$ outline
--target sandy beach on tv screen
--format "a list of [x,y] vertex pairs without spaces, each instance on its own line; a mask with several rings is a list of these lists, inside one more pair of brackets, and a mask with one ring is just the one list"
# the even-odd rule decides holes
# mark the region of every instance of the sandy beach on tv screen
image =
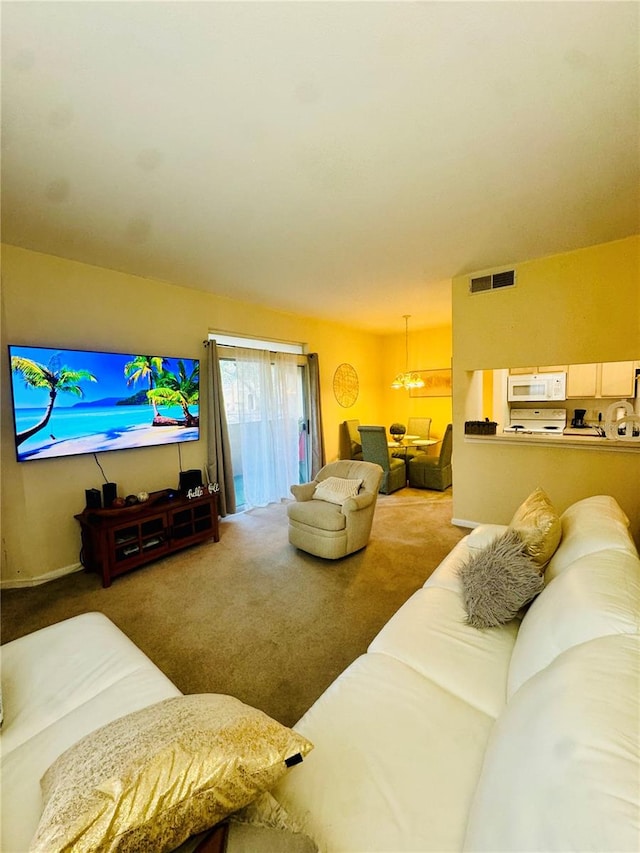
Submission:
[[107,451],[161,445],[165,443],[174,443],[191,440],[198,438],[198,427],[168,426],[157,427],[145,425],[138,425],[84,437],[56,440],[48,439],[35,447],[19,448],[21,459],[36,459]]

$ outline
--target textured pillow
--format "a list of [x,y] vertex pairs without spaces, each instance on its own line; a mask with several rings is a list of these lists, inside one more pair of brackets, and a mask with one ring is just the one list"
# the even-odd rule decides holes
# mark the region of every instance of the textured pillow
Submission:
[[559,516],[545,492],[541,488],[537,488],[521,505],[516,511],[508,527],[518,532],[524,542],[526,554],[531,557],[541,573],[553,555],[560,542],[562,534],[561,522]]
[[331,476],[318,483],[312,498],[332,503],[342,505],[347,498],[356,496],[363,481],[362,479],[351,479],[339,478]]
[[506,525],[490,524],[483,524],[471,530],[466,540],[466,544],[469,549],[476,550],[482,550],[496,538],[504,533],[507,529]]
[[494,627],[506,623],[515,617],[520,609],[544,589],[544,580],[540,575],[537,566],[525,552],[525,546],[517,531],[507,530],[504,534],[494,540],[483,550],[475,552],[458,570],[462,588],[463,601],[467,614],[467,623],[476,628]]
[[87,735],[63,754],[49,768],[41,780],[45,808],[30,849],[42,853],[97,851],[101,853],[152,850],[156,853],[172,850],[191,835],[199,833],[248,803],[274,783],[313,746],[305,738],[231,696],[202,694],[168,699],[118,719]]

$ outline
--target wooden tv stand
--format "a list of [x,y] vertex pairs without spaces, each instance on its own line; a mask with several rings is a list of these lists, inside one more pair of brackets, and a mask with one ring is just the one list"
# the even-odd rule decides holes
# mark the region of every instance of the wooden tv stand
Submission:
[[219,542],[219,527],[217,494],[205,491],[203,496],[190,499],[179,493],[164,490],[151,493],[147,501],[127,507],[107,509],[86,509],[75,517],[80,524],[82,541],[81,562],[85,569],[101,574],[103,587],[109,587],[114,577],[183,548],[212,539]]

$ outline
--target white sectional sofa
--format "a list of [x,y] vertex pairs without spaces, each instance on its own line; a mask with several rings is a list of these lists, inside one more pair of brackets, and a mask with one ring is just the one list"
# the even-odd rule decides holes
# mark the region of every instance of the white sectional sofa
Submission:
[[[562,541],[546,570],[546,586],[522,619],[481,631],[466,624],[457,567],[504,529],[496,525],[478,528],[460,542],[420,590],[403,605],[362,655],[342,673],[295,727],[316,748],[272,790],[297,829],[303,828],[326,853],[388,851],[509,851],[593,851],[615,853],[640,849],[640,720],[638,701],[640,694],[640,562],[622,510],[612,498],[599,495],[576,503],[562,515]],[[40,776],[63,751],[89,732],[117,718],[180,692],[105,616],[91,612],[2,646],[2,681],[5,711],[2,733],[2,853],[25,853],[36,829],[41,811]],[[264,849],[257,841],[250,853]]]
[[[1,760],[1,805],[2,823],[0,847],[1,853],[28,853],[43,810],[40,780],[56,759],[86,736],[118,719],[182,695],[178,689],[124,633],[101,613],[93,612],[70,618],[2,646],[2,678],[4,717],[0,742]],[[204,796],[211,779],[225,786],[221,798],[226,803],[238,793],[242,797],[277,762],[278,741],[286,737],[284,726],[274,733],[265,714],[264,720],[249,719],[241,709],[221,706],[224,730],[211,730],[212,753],[222,756],[214,761],[201,750],[194,752],[189,736],[175,726],[177,749],[163,749],[180,768],[182,756],[189,754],[190,775],[198,777],[198,791],[192,799]],[[312,841],[283,822],[274,801],[267,801],[272,814],[259,813],[253,821],[248,814],[211,836],[197,832],[176,849],[183,853],[215,853],[282,853],[313,853],[316,849]],[[108,844],[95,846],[92,839],[63,847],[69,851],[134,851],[158,853],[157,843],[132,843],[123,832]],[[138,825],[152,795],[143,785],[133,801],[126,822]],[[174,770],[164,760],[159,763],[151,757],[147,770],[159,790]],[[263,748],[247,748],[240,759],[224,738],[236,736],[247,744],[247,734],[262,740]],[[122,775],[101,785],[109,804],[118,799],[125,781]],[[52,847],[39,845],[38,852],[53,853]],[[194,794],[184,784],[181,799]],[[164,796],[163,812],[169,814],[169,798]],[[129,809],[125,799],[117,821]],[[181,787],[168,782],[165,791]],[[231,775],[242,779],[242,783],[227,780]],[[185,821],[184,815],[167,821]],[[116,747],[110,739],[109,750]]]
[[497,628],[479,630],[466,625],[457,568],[477,548],[505,529],[497,526],[478,528],[458,544],[423,586],[400,608],[362,656],[347,668],[295,726],[316,746],[297,774],[278,783],[273,795],[327,853],[387,851],[485,851],[489,853],[593,851],[616,853],[640,850],[640,562],[623,513],[613,498],[597,495],[574,504],[561,515],[563,538],[545,572],[546,585],[523,618]]
[[171,681],[102,613],[87,613],[48,627],[2,646],[2,680],[4,715],[0,745],[1,755],[2,831],[0,848],[3,853],[25,853],[38,825],[42,808],[40,779],[55,759],[85,735],[119,717],[165,699],[182,695]]

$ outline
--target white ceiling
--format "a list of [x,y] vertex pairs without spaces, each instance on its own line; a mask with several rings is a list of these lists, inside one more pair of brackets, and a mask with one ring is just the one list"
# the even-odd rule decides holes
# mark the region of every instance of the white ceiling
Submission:
[[403,314],[411,314],[412,329],[449,321],[450,277],[616,239],[639,232],[639,4],[635,2],[89,2],[2,2],[3,241],[19,246],[381,332],[404,331]]

